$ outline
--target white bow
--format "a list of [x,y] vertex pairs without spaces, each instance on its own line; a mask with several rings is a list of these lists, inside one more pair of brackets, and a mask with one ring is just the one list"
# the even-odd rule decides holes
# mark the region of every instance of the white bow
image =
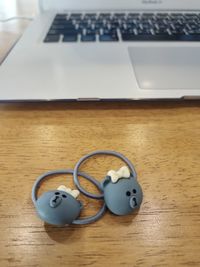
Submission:
[[77,190],[73,190],[69,188],[65,187],[67,186],[61,185],[56,189],[62,191],[63,191],[69,194],[75,198],[75,199],[79,196],[80,192]]
[[120,178],[129,178],[130,176],[130,171],[128,167],[126,166],[121,167],[118,171],[111,170],[106,174],[111,177],[111,179],[112,183],[116,183]]

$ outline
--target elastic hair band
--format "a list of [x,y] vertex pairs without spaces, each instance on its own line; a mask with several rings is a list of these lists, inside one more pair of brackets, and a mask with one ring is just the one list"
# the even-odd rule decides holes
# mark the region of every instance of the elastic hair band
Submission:
[[[103,199],[105,195],[101,194],[94,194],[87,191],[81,186],[78,177],[79,173],[79,169],[82,163],[91,157],[97,155],[109,155],[114,156],[120,159],[126,163],[129,168],[131,173],[132,173],[133,177],[137,178],[137,175],[134,167],[130,160],[122,154],[121,153],[109,150],[99,150],[92,152],[84,156],[79,160],[75,166],[73,174],[74,182],[77,187],[81,193],[82,193],[88,197],[94,199]],[[101,184],[100,182],[96,180],[95,183],[95,184],[102,192]],[[94,180],[91,181],[94,182]],[[94,179],[93,177],[92,179]]]

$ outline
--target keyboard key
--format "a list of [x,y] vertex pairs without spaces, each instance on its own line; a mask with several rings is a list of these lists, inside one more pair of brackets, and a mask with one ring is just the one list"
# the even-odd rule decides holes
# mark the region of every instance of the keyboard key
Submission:
[[45,43],[49,43],[58,42],[60,38],[60,35],[47,35],[45,39],[44,40]]
[[88,28],[87,28],[85,32],[85,35],[95,35],[96,34],[96,30],[95,30]]
[[145,30],[138,29],[137,31],[137,35],[152,35],[153,30],[151,29],[143,29]]
[[82,35],[81,37],[81,41],[84,42],[95,42],[96,40],[96,35],[94,34],[90,34],[88,35]]
[[60,34],[59,30],[55,30],[53,29],[48,32],[48,36],[51,35],[59,35]]
[[112,16],[115,18],[124,18],[125,17],[125,13],[116,13]]
[[130,18],[136,18],[140,17],[140,14],[138,13],[129,13],[127,16],[128,20]]
[[169,15],[168,13],[158,13],[157,12],[156,17],[165,17]]
[[97,15],[94,13],[86,13],[84,17],[84,19],[96,19]]
[[184,18],[184,15],[181,13],[172,13],[171,12],[170,17],[176,19],[180,18]]
[[142,20],[144,18],[151,18],[155,16],[155,14],[153,13],[145,13],[141,14],[141,16]]
[[71,20],[76,19],[80,19],[82,16],[82,14],[80,13],[72,13],[70,16],[70,18]]
[[99,16],[99,18],[110,18],[111,16],[111,14],[109,13],[100,13]]
[[125,41],[200,41],[200,35],[181,35],[175,34],[177,35],[150,35],[152,36],[146,35],[123,35],[122,38]]
[[122,40],[125,41],[148,41],[162,40],[164,39],[169,37],[167,36],[160,36],[156,35],[152,36],[148,35],[143,35],[127,34],[122,34]]
[[184,17],[188,18],[186,17],[191,18],[195,18],[199,15],[192,13],[186,13],[185,12]]
[[68,15],[66,14],[57,14],[55,18],[55,20],[66,20],[66,19]]
[[55,31],[59,34],[63,34],[67,32],[72,32],[76,31],[76,30],[75,26],[67,27],[63,26],[63,27],[58,26],[60,27],[52,27],[49,32],[49,33]]
[[113,42],[119,41],[119,39],[117,34],[115,31],[114,33],[110,32],[111,33],[103,33],[103,34],[99,36],[99,41],[104,42],[110,42],[115,41]]
[[78,39],[77,34],[67,34],[69,35],[64,35],[63,42],[77,42]]

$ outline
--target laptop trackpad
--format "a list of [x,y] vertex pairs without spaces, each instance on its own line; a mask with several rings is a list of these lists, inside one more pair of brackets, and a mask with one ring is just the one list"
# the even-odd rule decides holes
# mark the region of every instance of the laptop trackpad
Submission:
[[129,47],[128,49],[131,60],[137,80],[138,84],[141,89],[200,89],[200,74],[199,70],[200,66],[200,47]]

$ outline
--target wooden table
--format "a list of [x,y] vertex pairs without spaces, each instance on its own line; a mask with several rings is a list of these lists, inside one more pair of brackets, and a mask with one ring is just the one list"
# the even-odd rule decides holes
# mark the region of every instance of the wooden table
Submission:
[[[200,266],[200,166],[199,162],[200,154],[200,113],[198,101],[186,102],[143,102],[121,103],[52,103],[0,104],[0,263],[0,267],[83,266],[174,266]],[[63,168],[72,168],[81,156],[97,149],[112,149],[123,153],[134,163],[144,192],[144,201],[138,214],[122,217],[115,216],[108,212],[101,220],[91,225],[85,226],[56,227],[45,225],[37,217],[31,199],[31,188],[36,177],[45,171]],[[81,168],[100,180],[110,168],[117,169],[122,164],[114,158],[102,156],[88,161]],[[0,57],[4,55],[17,34],[24,29],[26,23],[13,22],[9,25],[1,26],[0,39],[2,43]],[[44,183],[40,193],[46,190],[55,188],[62,183],[73,188],[72,177],[58,176]],[[85,211],[83,216],[95,213],[102,203],[81,197],[84,203]],[[95,189],[89,184],[83,182],[90,191]]]

